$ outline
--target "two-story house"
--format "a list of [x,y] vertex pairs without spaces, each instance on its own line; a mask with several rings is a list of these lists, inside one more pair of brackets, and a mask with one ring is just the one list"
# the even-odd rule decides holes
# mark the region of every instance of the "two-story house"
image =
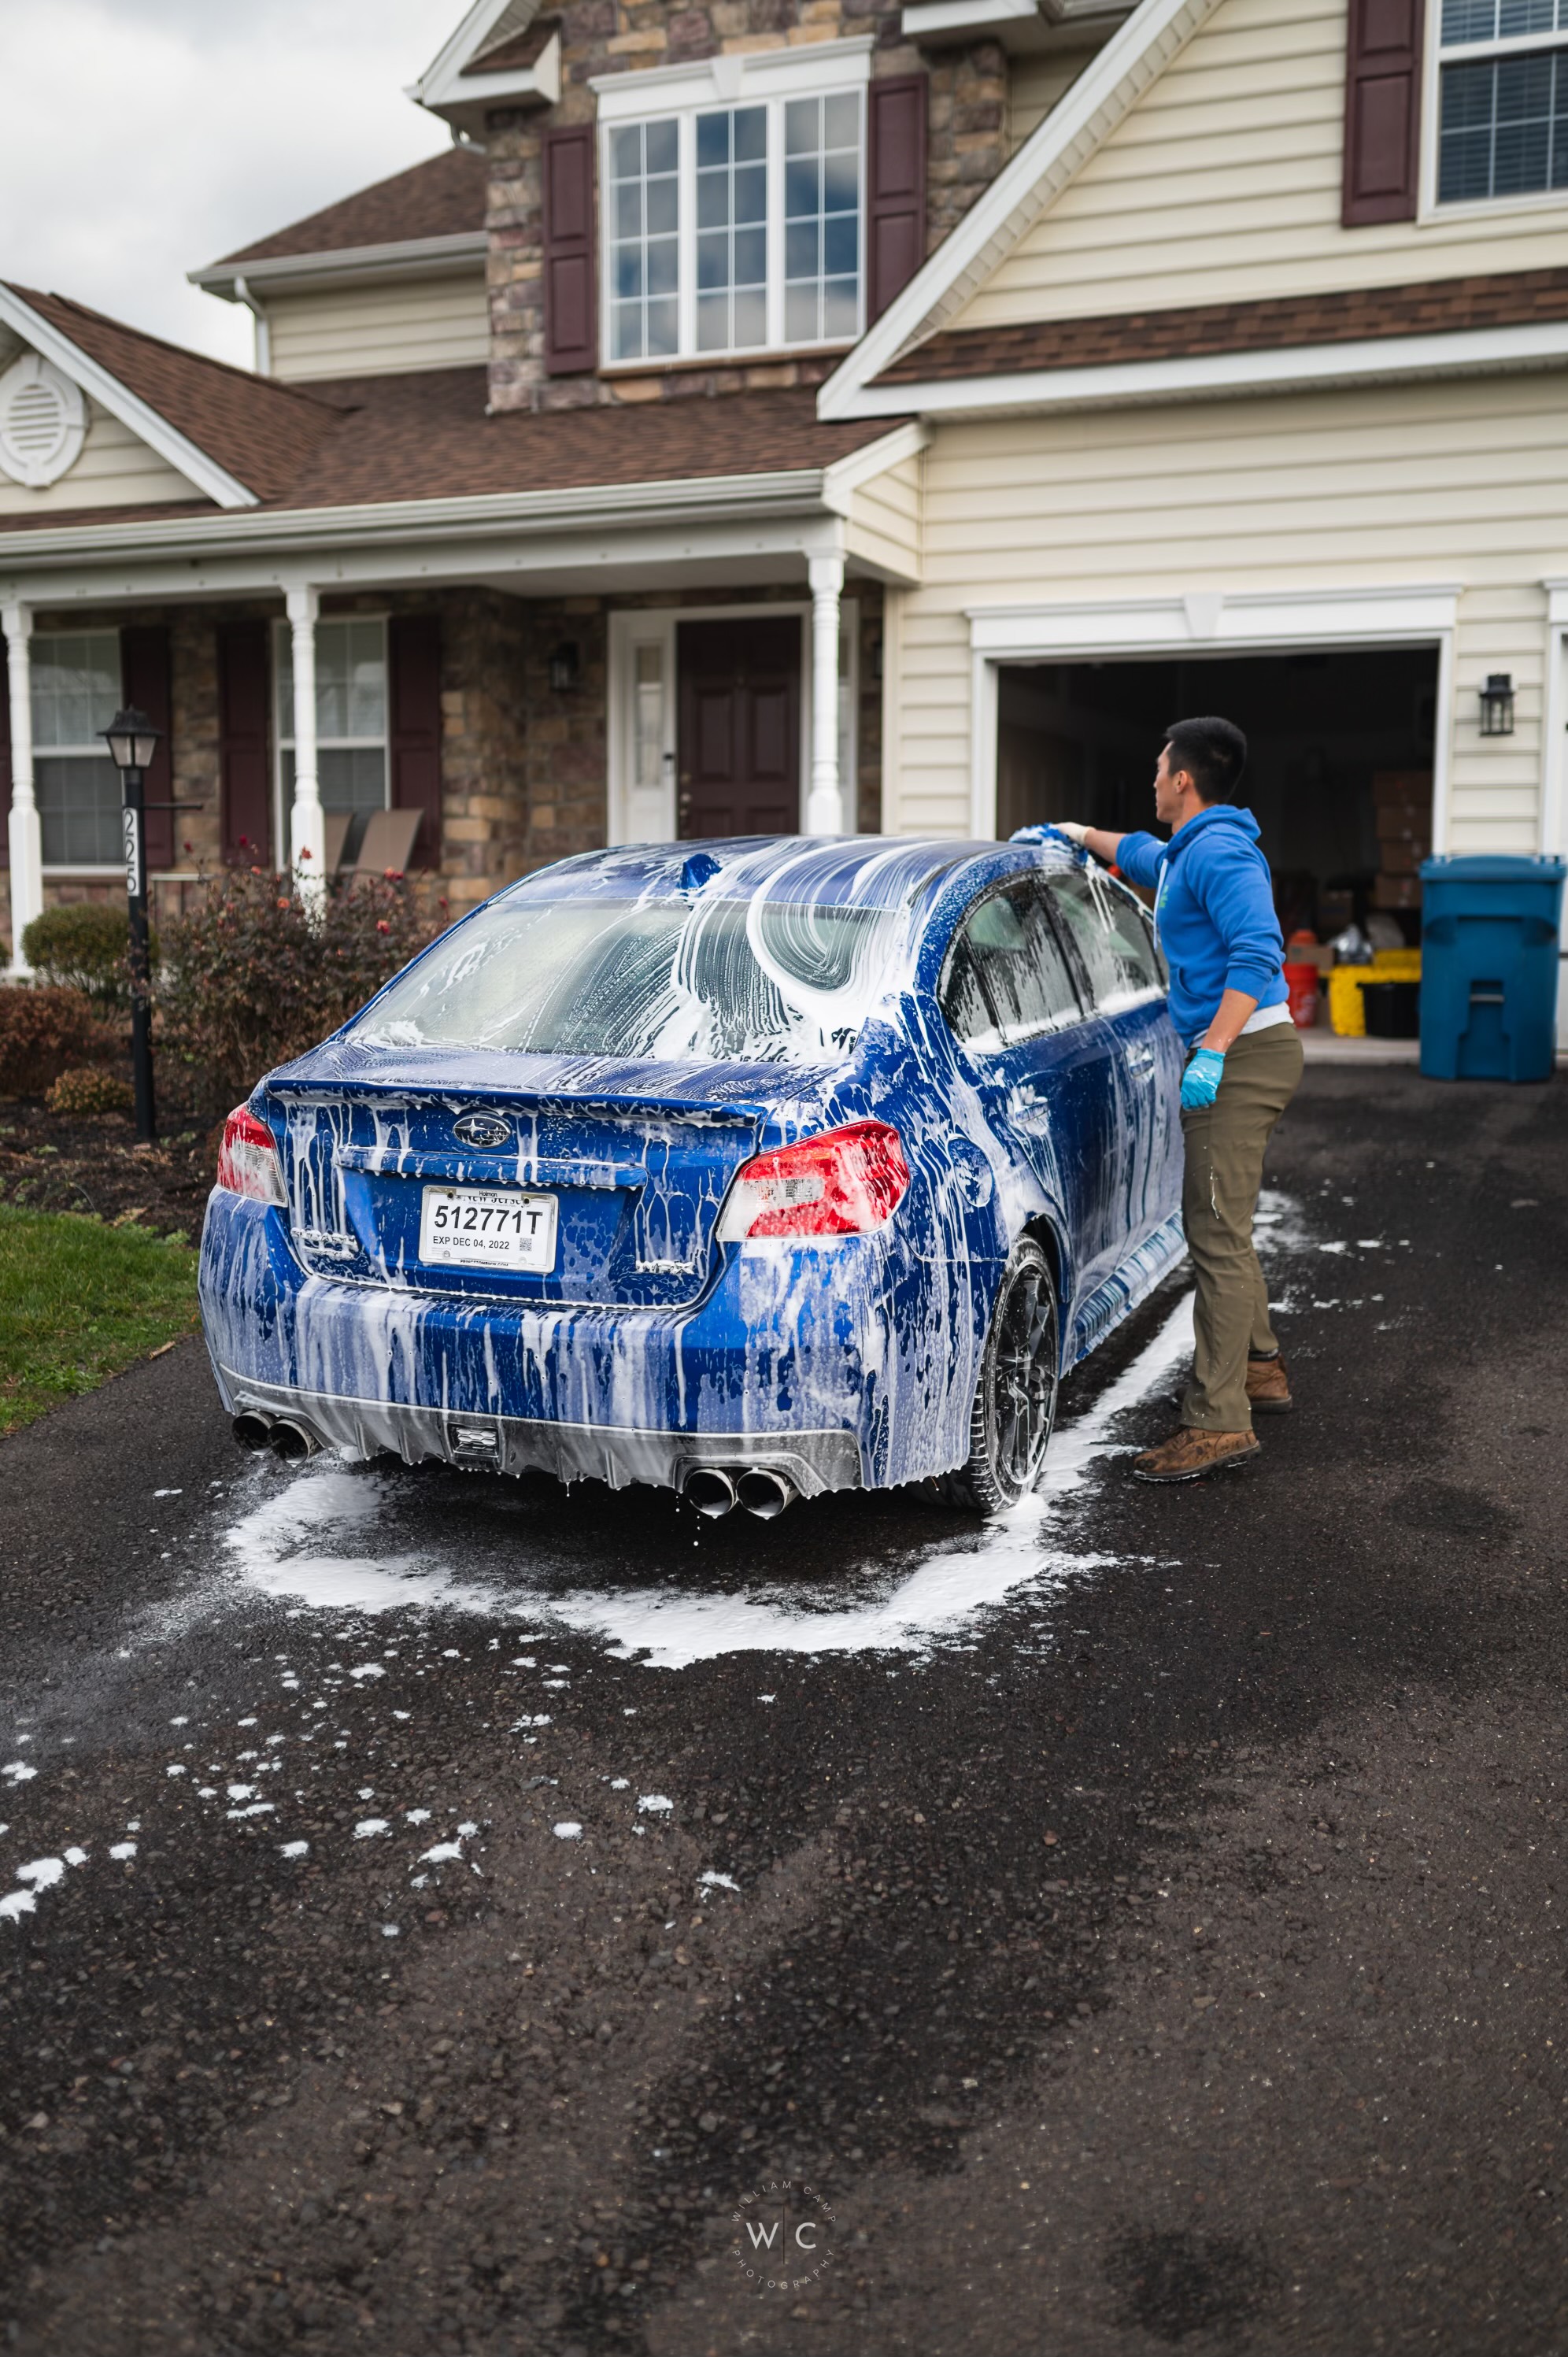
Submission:
[[478,1],[410,95],[452,125],[451,150],[192,274],[255,315],[253,374],[176,350],[58,296],[0,283],[0,613],[7,646],[10,888],[15,929],[45,897],[115,888],[117,795],[96,731],[124,694],[166,727],[160,798],[202,805],[157,818],[151,850],[165,897],[218,858],[347,863],[395,841],[458,910],[530,865],[607,840],[841,826],[988,834],[1031,817],[1142,815],[1158,729],[1181,708],[1226,709],[1254,739],[1252,782],[1291,920],[1332,920],[1352,898],[1412,920],[1423,850],[1557,847],[1562,839],[1568,549],[1562,392],[1568,361],[1568,0],[926,0]]

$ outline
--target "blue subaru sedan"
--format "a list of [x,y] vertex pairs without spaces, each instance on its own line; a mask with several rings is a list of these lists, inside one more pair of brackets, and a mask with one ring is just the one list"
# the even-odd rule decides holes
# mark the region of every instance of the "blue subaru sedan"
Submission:
[[987,1512],[1018,1501],[1039,1479],[1062,1374],[1107,1335],[1180,1252],[1179,1043],[1168,1018],[1161,954],[1141,903],[1060,837],[1036,842],[765,838],[610,850],[567,860],[507,888],[441,937],[324,1045],[269,1074],[228,1121],[201,1247],[200,1301],[219,1387],[242,1442],[297,1457],[318,1449],[674,1488],[702,1512],[776,1514],[795,1497],[940,1479],[955,1503]]

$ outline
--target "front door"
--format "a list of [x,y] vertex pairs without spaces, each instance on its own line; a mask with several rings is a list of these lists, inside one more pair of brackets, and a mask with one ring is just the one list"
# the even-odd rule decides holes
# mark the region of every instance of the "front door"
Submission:
[[793,617],[778,620],[692,621],[678,625],[678,833],[682,839],[797,833],[800,826],[800,623]]

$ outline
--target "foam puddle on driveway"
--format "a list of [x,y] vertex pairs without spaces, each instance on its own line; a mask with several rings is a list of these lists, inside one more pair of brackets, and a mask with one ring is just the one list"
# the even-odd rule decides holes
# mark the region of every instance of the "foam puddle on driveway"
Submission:
[[542,1565],[537,1578],[479,1585],[432,1552],[384,1549],[397,1510],[393,1483],[382,1474],[328,1469],[303,1472],[225,1534],[231,1561],[246,1585],[308,1609],[375,1613],[409,1608],[542,1619],[601,1640],[614,1654],[664,1670],[747,1651],[810,1654],[884,1650],[916,1653],[959,1632],[976,1616],[1026,1585],[1056,1584],[1074,1573],[1108,1567],[1122,1558],[1061,1547],[1052,1528],[1099,1460],[1116,1450],[1115,1421],[1167,1380],[1192,1351],[1192,1297],[1185,1292],[1151,1340],[1098,1400],[1054,1436],[1042,1484],[1033,1496],[956,1544],[937,1545],[907,1557],[871,1597],[820,1582],[812,1596],[764,1579],[723,1594],[699,1594],[672,1585],[552,1590]]

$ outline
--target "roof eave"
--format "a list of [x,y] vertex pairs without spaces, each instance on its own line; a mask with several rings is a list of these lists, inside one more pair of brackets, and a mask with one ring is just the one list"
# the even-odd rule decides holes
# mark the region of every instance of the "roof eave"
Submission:
[[109,567],[131,555],[170,557],[247,550],[306,555],[330,547],[365,546],[393,539],[403,544],[459,533],[470,537],[558,530],[575,522],[589,534],[618,524],[659,524],[835,514],[832,465],[738,477],[719,477],[306,509],[270,508],[260,512],[141,520],[133,524],[33,527],[10,538],[0,528],[0,576],[68,557],[101,555]]
[[227,301],[242,300],[236,290],[242,281],[254,292],[298,291],[318,286],[465,274],[484,261],[488,249],[488,233],[481,228],[435,236],[298,254],[229,259],[187,273],[188,282]]
[[418,105],[448,123],[454,129],[471,135],[482,132],[486,116],[494,109],[552,106],[559,102],[562,87],[562,48],[560,34],[553,31],[533,64],[498,72],[457,72],[435,80],[428,78],[408,88],[406,94]]
[[871,386],[859,393],[850,414],[865,418],[917,414],[924,420],[953,422],[979,414],[1036,414],[1258,395],[1442,376],[1507,373],[1568,363],[1568,320],[1338,343],[1187,356],[1145,362],[1122,362]]

